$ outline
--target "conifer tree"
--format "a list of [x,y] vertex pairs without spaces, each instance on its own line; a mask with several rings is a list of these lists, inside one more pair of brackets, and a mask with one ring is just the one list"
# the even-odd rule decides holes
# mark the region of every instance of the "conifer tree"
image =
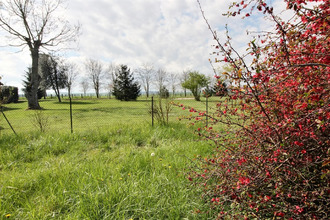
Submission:
[[140,94],[140,85],[136,82],[134,80],[133,74],[131,73],[129,68],[125,65],[121,65],[117,73],[116,72],[116,77],[114,81],[113,95],[119,100],[129,101],[132,100],[136,100],[137,98]]
[[[26,97],[27,95],[27,94],[31,89],[31,68],[28,68],[27,72],[26,70],[25,73],[25,80],[23,80],[23,84],[24,86],[23,91]],[[38,90],[37,95],[38,99],[41,99],[44,95],[45,97],[45,90],[40,87],[40,84]],[[41,80],[40,74],[39,76],[39,80]]]

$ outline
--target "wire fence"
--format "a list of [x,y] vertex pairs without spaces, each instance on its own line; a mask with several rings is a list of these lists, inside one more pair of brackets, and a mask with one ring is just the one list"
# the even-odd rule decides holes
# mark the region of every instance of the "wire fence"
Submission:
[[135,126],[142,123],[146,126],[154,126],[158,124],[166,124],[176,122],[180,116],[192,114],[188,111],[184,111],[180,108],[174,106],[172,103],[182,103],[188,106],[193,106],[206,112],[208,111],[209,100],[205,98],[200,102],[195,101],[193,97],[178,96],[166,99],[161,99],[157,96],[139,98],[137,101],[120,101],[113,98],[105,96],[97,99],[93,97],[78,95],[71,97],[63,96],[60,103],[54,96],[44,98],[39,101],[42,110],[27,110],[27,101],[22,97],[18,103],[3,104],[1,107],[0,124],[0,134],[8,134],[12,133],[17,134],[27,133],[32,131],[49,132],[72,132],[88,132],[92,130],[106,130],[112,127],[129,126]]

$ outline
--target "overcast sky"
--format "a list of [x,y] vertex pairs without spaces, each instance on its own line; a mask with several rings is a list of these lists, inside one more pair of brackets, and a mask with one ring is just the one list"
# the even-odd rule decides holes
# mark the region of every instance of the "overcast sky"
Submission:
[[[66,51],[63,55],[77,64],[81,75],[77,81],[83,78],[84,72],[83,64],[86,59],[91,58],[101,61],[105,64],[125,64],[133,70],[145,63],[152,63],[156,68],[160,67],[164,68],[169,72],[182,73],[183,70],[190,69],[197,70],[207,75],[214,75],[208,60],[213,50],[211,46],[214,42],[205,22],[202,17],[196,0],[69,0],[64,15],[73,24],[79,22],[83,28],[79,40],[78,50],[73,51]],[[204,11],[211,25],[221,32],[228,23],[234,43],[239,48],[243,48],[247,41],[246,30],[256,30],[264,28],[265,22],[261,22],[260,17],[243,20],[239,18],[229,19],[221,15],[228,10],[229,0],[201,0]],[[3,78],[2,82],[6,85],[17,86],[21,89],[25,71],[31,64],[30,54],[27,48],[20,52],[18,48],[0,47],[0,74]],[[1,45],[8,43],[2,32],[0,32]],[[81,92],[77,87],[75,92]]]

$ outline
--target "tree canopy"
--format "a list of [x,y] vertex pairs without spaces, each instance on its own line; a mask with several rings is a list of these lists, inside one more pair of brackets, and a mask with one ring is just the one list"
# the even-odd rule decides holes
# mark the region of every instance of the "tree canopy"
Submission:
[[129,68],[125,65],[121,65],[119,69],[116,74],[114,82],[113,95],[119,100],[129,101],[132,100],[136,100],[140,94],[140,85],[136,82],[134,80],[133,74],[131,73]]
[[187,79],[182,83],[182,87],[190,90],[194,96],[194,97],[196,101],[200,101],[201,89],[209,84],[209,80],[205,75],[200,73],[197,71],[191,71],[193,72],[189,72]]

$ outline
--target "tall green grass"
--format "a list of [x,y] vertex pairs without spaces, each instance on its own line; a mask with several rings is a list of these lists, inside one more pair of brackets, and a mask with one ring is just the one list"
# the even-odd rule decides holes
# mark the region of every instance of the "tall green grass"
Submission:
[[185,176],[185,169],[193,165],[192,159],[196,155],[207,155],[211,150],[212,146],[205,142],[200,142],[194,134],[185,126],[181,124],[172,123],[168,126],[157,126],[153,128],[147,123],[139,123],[134,126],[130,124],[114,125],[106,129],[93,129],[84,132],[66,133],[43,133],[33,132],[23,133],[18,136],[3,134],[0,140],[0,218],[23,219],[193,219],[208,218],[204,215],[196,214],[196,210],[204,205],[198,193],[189,187],[189,182]]

